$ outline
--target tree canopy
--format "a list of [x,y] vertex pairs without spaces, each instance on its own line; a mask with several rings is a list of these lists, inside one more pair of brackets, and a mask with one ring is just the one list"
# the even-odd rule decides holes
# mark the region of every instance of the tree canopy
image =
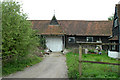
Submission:
[[5,60],[7,56],[8,57],[16,57],[17,60],[20,57],[26,56],[28,54],[32,53],[39,44],[38,41],[38,37],[36,35],[36,31],[32,30],[31,25],[31,21],[30,23],[27,19],[27,15],[20,11],[21,5],[21,4],[15,1],[3,1],[2,4],[2,52],[3,60]]
[[113,15],[109,17],[108,20],[111,21],[114,19],[114,15]]

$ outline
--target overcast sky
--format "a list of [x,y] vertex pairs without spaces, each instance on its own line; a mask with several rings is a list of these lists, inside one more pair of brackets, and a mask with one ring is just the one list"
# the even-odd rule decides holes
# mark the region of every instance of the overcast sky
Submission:
[[50,20],[52,17],[54,13],[54,9],[55,10],[55,14],[57,19],[60,20],[107,20],[109,16],[112,16],[110,15],[114,14],[115,8],[115,4],[117,4],[120,0],[18,0],[23,4],[22,6],[24,13],[27,13],[29,18],[27,19],[32,20]]

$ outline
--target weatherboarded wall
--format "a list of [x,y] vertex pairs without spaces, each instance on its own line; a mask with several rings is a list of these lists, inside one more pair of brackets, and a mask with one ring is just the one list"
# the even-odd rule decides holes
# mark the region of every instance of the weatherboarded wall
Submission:
[[[69,48],[78,48],[79,46],[78,42],[77,44],[76,42],[79,41],[83,42],[87,42],[87,37],[92,37],[93,37],[93,42],[96,42],[100,40],[104,43],[108,43],[109,42],[108,37],[97,36],[93,36],[95,37],[91,36],[66,36],[66,46],[64,47]],[[97,46],[95,45],[91,45],[87,46],[89,45],[84,45],[85,48],[95,48]],[[109,48],[109,46],[107,44],[106,46],[102,46],[102,47],[104,50],[108,50]],[[75,38],[75,42],[71,42],[69,42],[69,38],[70,38],[73,37]]]

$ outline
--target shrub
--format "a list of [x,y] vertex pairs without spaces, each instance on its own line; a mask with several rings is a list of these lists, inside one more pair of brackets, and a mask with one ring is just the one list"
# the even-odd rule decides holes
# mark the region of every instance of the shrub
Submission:
[[94,53],[94,49],[89,49],[89,52]]

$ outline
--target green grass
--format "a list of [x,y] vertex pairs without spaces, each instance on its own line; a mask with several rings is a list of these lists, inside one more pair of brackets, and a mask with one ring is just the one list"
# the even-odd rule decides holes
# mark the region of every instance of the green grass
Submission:
[[46,51],[43,50],[41,50],[39,51],[44,53]]
[[30,58],[30,56],[22,59],[20,60],[15,60],[17,61],[13,60],[15,61],[11,61],[3,64],[5,65],[2,67],[2,75],[4,76],[8,75],[12,73],[16,73],[15,72],[24,70],[24,68],[29,67],[33,65],[42,61],[42,58],[39,57],[35,55],[32,55]]
[[118,60],[116,60],[107,56],[107,54],[101,54],[103,55],[95,54],[83,54],[82,56],[82,60],[93,61],[98,61],[105,62],[114,63],[118,63]]
[[[74,53],[70,52],[71,53],[66,54],[66,59],[68,60],[66,60],[68,68],[68,76],[69,78],[117,78],[118,76],[118,66],[116,65],[98,64],[88,63],[82,63],[82,76],[80,77],[79,72],[79,61],[78,63],[79,58],[79,54]],[[95,54],[83,54],[82,56],[82,60],[93,61],[99,61],[113,63],[118,63],[118,61],[114,59],[110,58],[105,54],[101,55]]]

